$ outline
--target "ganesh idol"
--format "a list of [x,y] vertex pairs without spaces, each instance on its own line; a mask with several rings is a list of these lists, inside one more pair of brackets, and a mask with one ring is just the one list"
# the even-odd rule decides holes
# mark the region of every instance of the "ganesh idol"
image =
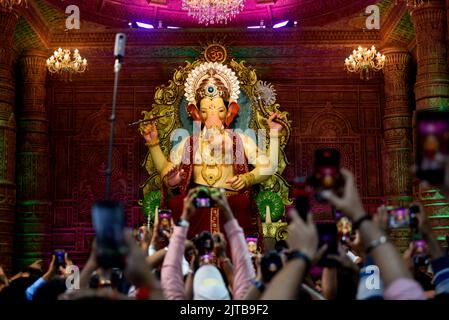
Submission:
[[[153,121],[145,125],[141,131],[147,145],[155,167],[161,178],[162,184],[162,193],[161,206],[172,210],[174,221],[181,215],[184,198],[190,189],[199,186],[224,189],[233,213],[247,236],[258,237],[259,246],[263,247],[263,237],[259,212],[254,197],[252,187],[264,181],[276,172],[278,164],[276,157],[269,156],[278,148],[278,135],[283,126],[275,120],[283,118],[282,114],[272,113],[267,122],[270,142],[268,150],[261,150],[252,138],[244,134],[230,129],[230,125],[238,114],[240,107],[237,102],[240,92],[239,82],[234,72],[224,64],[213,62],[204,62],[190,72],[184,85],[186,98],[188,102],[187,111],[196,126],[192,134],[184,138],[171,150],[169,160],[165,156],[159,144],[157,129]],[[222,231],[224,219],[217,205],[211,205],[211,207],[199,208],[190,224],[188,237],[191,238],[205,229],[213,233]]]

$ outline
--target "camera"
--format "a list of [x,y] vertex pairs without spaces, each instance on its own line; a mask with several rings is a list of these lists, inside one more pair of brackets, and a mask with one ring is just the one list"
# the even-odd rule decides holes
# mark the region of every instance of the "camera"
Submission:
[[211,192],[213,192],[213,190],[208,188],[208,187],[203,186],[199,186],[197,191],[193,202],[195,207],[198,208],[209,208],[213,207],[214,203],[214,202],[211,197]]

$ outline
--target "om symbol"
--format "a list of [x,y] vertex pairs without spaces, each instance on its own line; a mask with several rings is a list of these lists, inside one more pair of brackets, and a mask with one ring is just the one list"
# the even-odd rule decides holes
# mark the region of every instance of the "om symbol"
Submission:
[[225,48],[222,46],[218,44],[212,44],[205,49],[204,55],[207,61],[211,62],[215,62],[222,63],[226,60],[227,56],[227,52]]

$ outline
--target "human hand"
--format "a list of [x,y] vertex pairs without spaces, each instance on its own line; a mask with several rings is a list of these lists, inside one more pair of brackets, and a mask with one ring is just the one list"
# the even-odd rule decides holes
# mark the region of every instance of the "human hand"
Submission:
[[352,270],[358,272],[359,270],[358,266],[351,260],[344,249],[340,244],[338,247],[338,254],[330,254],[326,257],[329,257],[327,258],[333,260],[339,263],[340,266],[345,269]]
[[344,183],[343,194],[341,197],[337,196],[333,191],[329,190],[325,190],[321,192],[321,196],[328,201],[338,209],[339,209],[354,221],[361,217],[365,215],[364,209],[356,187],[353,174],[349,171],[343,168],[340,171],[344,179]]
[[56,258],[53,254],[48,268],[46,273],[43,275],[43,279],[47,281],[50,281],[57,273],[56,262],[55,264]]
[[221,233],[215,233],[214,235],[213,233],[214,247],[214,253],[216,257],[220,257],[225,258],[226,256],[226,250],[227,244],[223,234]]
[[198,191],[198,188],[192,188],[194,189],[190,189],[186,197],[184,198],[183,203],[183,209],[182,213],[180,217],[183,220],[190,221],[191,216],[196,212],[196,209],[193,203]]
[[146,255],[137,245],[132,236],[132,231],[127,228],[124,232],[124,239],[129,249],[127,256],[125,271],[125,276],[128,281],[137,287],[151,285],[153,280],[149,265],[146,262]]
[[360,257],[364,257],[365,255],[364,249],[363,246],[361,239],[360,233],[358,230],[355,232],[355,236],[354,239],[347,242],[347,243],[352,250]]
[[288,227],[288,235],[287,242],[290,250],[299,250],[304,254],[309,257],[310,261],[314,260],[315,254],[316,256],[318,245],[318,233],[311,214],[307,215],[307,221],[305,222],[299,215],[295,209],[291,209],[288,214],[289,214],[291,221]]
[[71,269],[69,267],[74,265],[72,260],[68,257],[68,253],[66,252],[65,251],[64,257],[65,267],[61,266],[59,266],[58,270],[61,278],[66,278],[72,274],[69,270]]
[[383,205],[377,208],[377,214],[373,216],[373,221],[380,229],[381,230],[386,233],[388,229],[388,211],[386,206],[384,205]]

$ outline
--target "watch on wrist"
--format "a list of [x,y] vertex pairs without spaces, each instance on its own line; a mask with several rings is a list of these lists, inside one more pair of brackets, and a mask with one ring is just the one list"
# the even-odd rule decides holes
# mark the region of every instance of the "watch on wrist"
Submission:
[[175,224],[177,225],[175,226],[184,227],[189,227],[190,223],[186,220],[182,219],[179,219]]

